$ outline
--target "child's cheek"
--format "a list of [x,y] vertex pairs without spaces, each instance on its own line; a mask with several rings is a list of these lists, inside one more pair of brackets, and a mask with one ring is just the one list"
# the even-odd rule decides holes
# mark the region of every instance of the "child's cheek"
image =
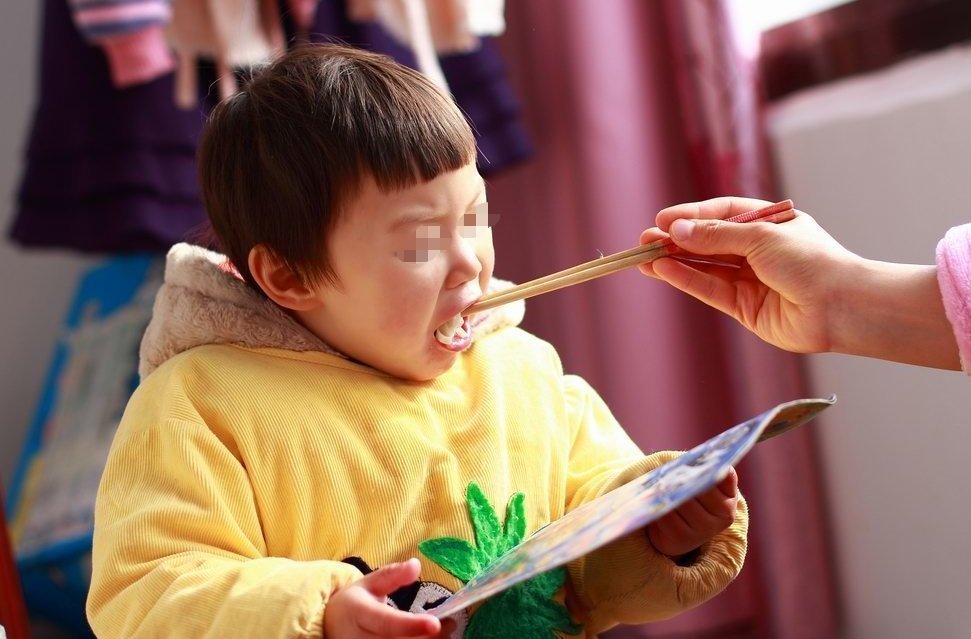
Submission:
[[389,300],[383,305],[387,312],[382,314],[381,329],[386,336],[402,339],[414,339],[418,333],[423,334],[430,331],[429,324],[433,319],[437,301],[437,291],[431,290],[427,287],[417,286],[413,283],[402,282],[396,289],[388,291]]

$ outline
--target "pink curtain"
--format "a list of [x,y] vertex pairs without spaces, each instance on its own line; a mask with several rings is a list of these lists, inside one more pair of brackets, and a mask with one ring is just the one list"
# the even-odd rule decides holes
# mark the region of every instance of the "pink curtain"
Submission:
[[[507,3],[508,32],[502,39],[513,79],[523,98],[526,118],[538,145],[533,162],[495,178],[490,185],[490,205],[502,217],[495,230],[499,276],[521,281],[635,245],[641,230],[652,224],[656,211],[673,203],[732,193],[773,198],[758,121],[758,104],[751,66],[736,53],[726,7],[716,0],[533,0]],[[525,327],[556,344],[568,371],[582,374],[600,391],[622,423],[645,450],[688,448],[774,403],[808,395],[798,359],[759,342],[727,319],[682,294],[632,271],[529,300]],[[751,553],[742,574],[723,594],[698,609],[667,622],[611,631],[609,637],[762,637],[776,639],[826,639],[836,634],[837,615],[823,504],[810,426],[758,447],[739,467],[741,486],[752,506]]]

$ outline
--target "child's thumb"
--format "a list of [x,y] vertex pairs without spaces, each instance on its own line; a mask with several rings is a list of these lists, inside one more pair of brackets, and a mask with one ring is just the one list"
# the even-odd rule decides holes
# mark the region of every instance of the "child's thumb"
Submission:
[[681,249],[700,255],[734,255],[746,257],[754,250],[764,238],[762,224],[754,223],[744,224],[712,219],[687,219],[681,218],[672,222],[669,228],[670,237]]
[[403,586],[408,585],[416,581],[420,572],[420,563],[418,559],[412,558],[405,562],[390,564],[379,569],[365,576],[360,583],[364,587],[372,594],[379,597],[386,596]]

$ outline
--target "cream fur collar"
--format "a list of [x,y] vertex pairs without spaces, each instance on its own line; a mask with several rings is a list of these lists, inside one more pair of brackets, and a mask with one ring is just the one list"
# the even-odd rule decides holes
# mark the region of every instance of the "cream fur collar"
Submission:
[[[197,346],[212,344],[231,344],[255,348],[277,348],[301,352],[316,351],[344,357],[298,323],[276,305],[256,293],[237,275],[227,268],[228,261],[223,255],[200,247],[182,243],[171,247],[167,257],[164,280],[155,300],[152,318],[141,343],[139,373],[143,379],[169,358]],[[519,301],[476,316],[474,339],[507,326],[517,326],[524,316],[525,304]],[[488,292],[507,289],[512,283],[493,278]]]

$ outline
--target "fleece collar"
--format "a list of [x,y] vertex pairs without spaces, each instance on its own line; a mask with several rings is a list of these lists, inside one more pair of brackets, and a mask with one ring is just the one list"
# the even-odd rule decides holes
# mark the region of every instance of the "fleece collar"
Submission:
[[[181,243],[172,247],[167,256],[164,281],[156,297],[152,318],[141,343],[139,373],[143,379],[169,358],[197,346],[212,344],[230,344],[254,348],[275,348],[303,352],[316,351],[344,357],[296,321],[274,303],[252,290],[233,270],[225,256],[198,246]],[[517,326],[523,318],[525,306],[521,300],[475,316],[473,339],[507,326]],[[488,293],[508,288],[512,283],[492,278]]]

